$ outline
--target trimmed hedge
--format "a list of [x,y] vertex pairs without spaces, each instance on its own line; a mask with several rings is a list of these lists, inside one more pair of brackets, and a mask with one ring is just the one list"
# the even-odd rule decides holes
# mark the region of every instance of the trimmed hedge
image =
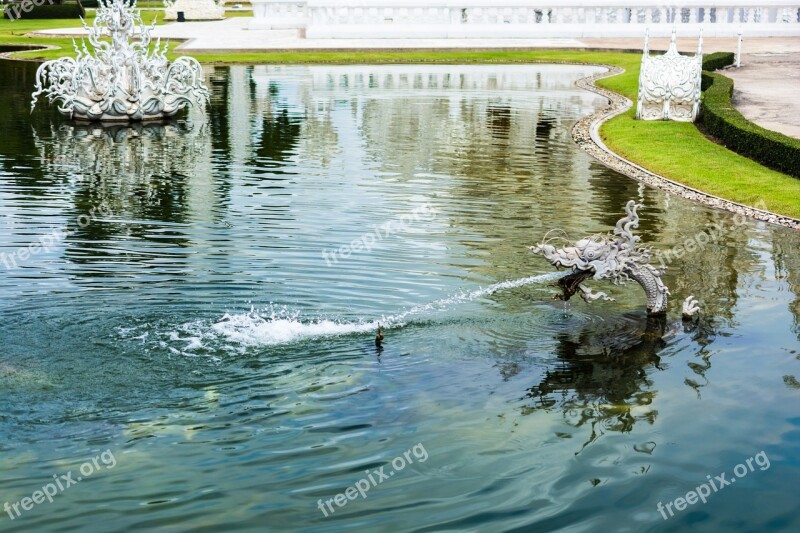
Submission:
[[62,5],[45,3],[41,5],[28,4],[29,13],[21,9],[18,11],[13,7],[27,7],[25,2],[16,2],[6,6],[4,10],[4,18],[9,19],[71,19],[85,16],[85,11],[80,2],[60,4]]
[[731,52],[717,52],[703,56],[702,70],[711,72],[734,64],[735,60],[735,54]]
[[700,120],[710,134],[722,142],[727,148],[769,167],[789,175],[800,178],[800,140],[761,127],[749,121],[734,108],[731,101],[734,85],[733,80],[722,75],[710,72],[703,72],[703,86],[706,87],[702,97]]

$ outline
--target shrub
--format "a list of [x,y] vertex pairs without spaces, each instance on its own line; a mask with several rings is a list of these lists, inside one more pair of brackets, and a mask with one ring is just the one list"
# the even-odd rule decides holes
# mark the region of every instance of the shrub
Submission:
[[[85,11],[80,2],[57,4],[50,4],[46,2],[40,5],[36,5],[32,2],[27,4],[21,1],[7,5],[4,9],[4,17],[7,19],[71,19],[85,16]],[[15,7],[21,8],[18,11]],[[28,12],[22,9],[24,7]]]
[[716,73],[703,72],[703,84],[706,88],[703,95],[700,120],[710,134],[718,139],[728,148],[740,154],[755,160],[766,166],[787,174],[800,178],[800,140],[761,127],[749,121],[734,108],[731,101],[734,83],[731,79]]
[[735,60],[735,54],[730,52],[717,52],[703,56],[702,69],[710,72],[721,69],[727,66],[733,65]]

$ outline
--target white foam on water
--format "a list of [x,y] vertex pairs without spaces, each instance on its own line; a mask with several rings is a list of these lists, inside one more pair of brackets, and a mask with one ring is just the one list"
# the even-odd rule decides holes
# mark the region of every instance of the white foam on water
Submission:
[[263,346],[285,344],[308,338],[335,336],[374,331],[378,324],[374,322],[352,323],[322,319],[305,322],[301,320],[298,313],[288,314],[284,311],[271,311],[270,316],[266,317],[252,309],[249,313],[239,314],[225,314],[220,321],[212,325],[211,329],[220,336],[236,344],[247,346]]
[[[252,347],[282,345],[313,338],[332,337],[363,333],[374,333],[380,323],[387,329],[403,327],[409,318],[417,316],[435,314],[449,309],[456,305],[463,304],[501,291],[534,284],[540,284],[555,280],[564,275],[562,271],[495,283],[483,288],[461,293],[425,304],[413,307],[400,313],[375,320],[354,321],[340,321],[328,319],[303,320],[299,312],[271,305],[262,310],[252,309],[245,313],[226,313],[217,321],[209,325],[207,320],[199,320],[183,324],[177,330],[161,334],[160,348],[170,344],[183,343],[181,349],[169,348],[172,353],[195,357],[215,348],[222,339],[226,349],[234,349],[239,352]],[[134,338],[145,340],[147,335]],[[170,341],[165,344],[164,337]]]

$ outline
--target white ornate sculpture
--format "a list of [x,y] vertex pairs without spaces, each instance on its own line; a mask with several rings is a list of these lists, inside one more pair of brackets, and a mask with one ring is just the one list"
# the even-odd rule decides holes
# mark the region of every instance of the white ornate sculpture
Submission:
[[681,55],[677,50],[675,29],[673,28],[669,49],[665,54],[652,57],[649,53],[649,30],[646,34],[640,72],[636,118],[644,120],[669,120],[687,122],[694,122],[699,111],[701,91],[702,56],[702,29],[700,34],[697,52],[694,56]]
[[[631,199],[625,207],[626,215],[617,222],[613,234],[599,234],[584,238],[569,246],[558,249],[549,243],[556,237],[545,237],[541,244],[529,247],[534,253],[543,255],[550,263],[559,268],[571,268],[573,272],[557,281],[564,294],[555,295],[557,299],[567,300],[579,291],[582,298],[588,302],[599,299],[612,300],[605,293],[599,292],[595,293],[580,284],[589,279],[608,279],[617,285],[632,279],[640,284],[647,296],[647,310],[649,315],[658,315],[666,313],[669,291],[661,279],[663,272],[649,263],[651,257],[650,248],[638,245],[640,237],[633,235],[632,230],[638,227],[639,218],[636,210],[639,206]],[[565,237],[561,236],[563,240],[569,242]]]
[[164,0],[165,10],[165,20],[176,20],[178,11],[184,12],[185,20],[219,20],[225,18],[224,0]]
[[[43,63],[37,71],[35,89],[31,105],[33,110],[39,96],[44,94],[50,103],[56,102],[61,114],[80,121],[136,121],[170,118],[191,103],[205,104],[209,96],[200,64],[193,58],[183,56],[170,63],[166,56],[167,46],[157,41],[152,50],[150,33],[155,25],[145,26],[133,0],[129,7],[126,0],[101,0],[93,26],[82,23],[89,33],[88,39],[94,51],[89,51],[84,40],[81,47],[74,43],[76,58],[64,57]],[[112,40],[102,40],[106,30]]]

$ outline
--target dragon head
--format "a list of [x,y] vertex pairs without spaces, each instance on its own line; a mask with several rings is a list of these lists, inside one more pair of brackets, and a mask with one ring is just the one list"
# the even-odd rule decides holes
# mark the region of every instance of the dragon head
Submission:
[[533,253],[542,255],[546,259],[554,266],[561,268],[569,268],[586,271],[595,271],[598,264],[610,256],[612,252],[612,247],[607,236],[601,235],[594,235],[579,240],[571,245],[560,248],[556,247],[549,242],[555,238],[545,237],[541,244],[528,247]]

